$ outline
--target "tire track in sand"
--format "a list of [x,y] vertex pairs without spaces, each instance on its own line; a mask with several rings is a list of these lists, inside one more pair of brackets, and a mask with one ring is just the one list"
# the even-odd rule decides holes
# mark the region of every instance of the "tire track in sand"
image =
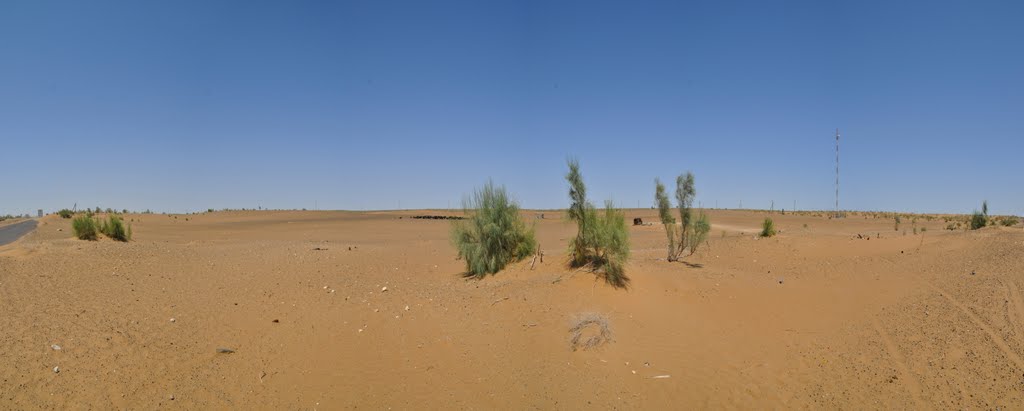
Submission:
[[985,332],[997,347],[1012,362],[1017,366],[1018,370],[1024,370],[1024,360],[1013,350],[1007,344],[989,325],[982,320],[967,307],[955,299],[947,292],[932,284],[926,284],[931,288],[938,293],[968,317],[968,318]]
[[1012,315],[1011,322],[1014,328],[1017,337],[1020,342],[1024,344],[1024,330],[1022,330],[1022,321],[1024,321],[1024,299],[1022,299],[1019,289],[1013,281],[1007,281],[1007,287],[1009,296],[1010,304],[1012,307]]
[[872,318],[872,324],[893,360],[900,375],[900,381],[906,382],[905,386],[909,392],[915,404],[915,409],[926,409],[921,398],[921,389],[916,377],[911,373],[907,362],[887,331],[883,328],[880,322],[876,318]]

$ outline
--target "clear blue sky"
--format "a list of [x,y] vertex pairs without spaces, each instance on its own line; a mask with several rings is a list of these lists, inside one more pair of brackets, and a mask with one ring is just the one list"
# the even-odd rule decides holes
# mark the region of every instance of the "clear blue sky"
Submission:
[[987,198],[994,213],[1024,214],[1024,6],[1019,2],[674,2],[527,1],[403,2],[161,1],[87,2],[7,1],[0,3],[0,214],[78,206],[183,211],[241,207],[366,209],[448,207],[490,178],[507,186],[526,208],[567,207],[566,157],[578,157],[595,203],[612,198],[621,206],[652,205],[655,176],[669,181],[691,169],[704,205],[792,208],[831,209],[833,201],[834,129],[841,130],[841,207],[845,209],[969,212]]

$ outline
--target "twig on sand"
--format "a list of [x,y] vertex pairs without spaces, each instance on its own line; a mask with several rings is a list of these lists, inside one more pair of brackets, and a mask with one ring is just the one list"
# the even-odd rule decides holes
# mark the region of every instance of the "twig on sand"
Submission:
[[669,375],[658,375],[649,377],[647,378],[651,379],[664,379],[671,378],[671,376]]
[[500,299],[499,299],[492,302],[492,306],[498,303],[509,299],[511,297],[505,297]]
[[533,270],[539,256],[540,262],[543,263],[543,258],[544,252],[540,249],[540,245],[538,244],[537,250],[531,263],[531,268],[529,269]]

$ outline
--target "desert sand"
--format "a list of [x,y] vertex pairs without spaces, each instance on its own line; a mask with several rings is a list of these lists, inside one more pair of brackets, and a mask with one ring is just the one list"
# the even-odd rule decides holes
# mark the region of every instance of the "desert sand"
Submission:
[[[924,234],[893,230],[893,220],[854,213],[844,220],[818,215],[771,214],[782,234],[768,239],[754,236],[766,212],[709,210],[713,228],[708,245],[682,262],[666,262],[666,238],[661,225],[631,226],[632,255],[627,267],[629,288],[614,288],[586,271],[566,268],[566,247],[576,228],[553,211],[522,213],[536,228],[544,262],[528,259],[481,280],[463,278],[464,265],[448,241],[450,221],[408,219],[416,214],[450,214],[442,209],[393,212],[219,212],[190,215],[131,215],[135,242],[83,241],[71,238],[70,221],[54,216],[43,217],[36,231],[0,249],[0,409],[716,409],[720,408],[835,409],[1020,409],[1024,401],[1024,229],[991,226],[977,231],[945,231],[943,220],[917,221]],[[570,321],[591,312],[607,317],[612,340],[594,349],[574,351],[570,345]],[[627,220],[657,221],[656,210],[627,210]]]

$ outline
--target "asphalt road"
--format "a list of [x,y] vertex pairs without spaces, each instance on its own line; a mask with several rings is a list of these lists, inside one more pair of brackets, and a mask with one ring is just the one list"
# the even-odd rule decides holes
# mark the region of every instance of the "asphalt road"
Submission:
[[37,220],[29,220],[22,222],[0,227],[0,246],[10,243],[16,240],[35,229],[37,225]]

